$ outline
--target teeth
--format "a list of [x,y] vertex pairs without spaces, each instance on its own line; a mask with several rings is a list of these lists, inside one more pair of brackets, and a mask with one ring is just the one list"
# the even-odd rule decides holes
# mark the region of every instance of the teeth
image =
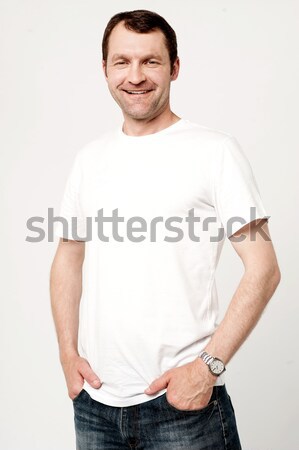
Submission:
[[148,92],[150,91],[126,91],[127,93],[132,94],[143,94]]

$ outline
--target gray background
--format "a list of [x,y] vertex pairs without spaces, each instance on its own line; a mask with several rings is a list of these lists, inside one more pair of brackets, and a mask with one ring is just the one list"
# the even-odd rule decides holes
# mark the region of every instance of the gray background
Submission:
[[[0,0],[1,32],[0,84],[1,94],[1,209],[2,213],[0,343],[1,373],[0,450],[73,450],[75,446],[72,403],[67,394],[63,373],[58,360],[58,351],[50,307],[48,283],[50,267],[57,243],[44,241],[38,244],[26,242],[26,220],[33,215],[47,217],[47,208],[54,207],[57,214],[66,178],[76,152],[87,142],[98,137],[103,131],[122,122],[121,113],[109,94],[101,70],[100,44],[105,24],[114,13],[125,10],[147,8],[164,15],[177,32],[181,62],[180,78],[172,84],[172,108],[178,115],[206,126],[229,132],[236,136],[251,162],[267,212],[271,217],[269,225],[282,273],[282,281],[255,330],[230,363],[227,372],[227,386],[233,400],[244,450],[294,450],[298,448],[298,351],[298,279],[296,267],[298,240],[296,227],[298,199],[298,104],[299,6],[296,0],[209,1],[112,1],[106,6],[98,0],[50,0]],[[218,271],[218,289],[223,313],[243,273],[242,263],[227,240]]]

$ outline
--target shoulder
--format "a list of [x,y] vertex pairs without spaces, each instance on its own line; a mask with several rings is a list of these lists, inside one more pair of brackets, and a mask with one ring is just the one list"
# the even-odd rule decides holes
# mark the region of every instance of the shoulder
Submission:
[[77,153],[77,155],[81,158],[87,157],[94,152],[97,152],[104,148],[111,141],[115,135],[115,130],[111,130],[104,133],[103,133],[99,136],[88,142],[82,147],[80,149]]
[[219,164],[225,156],[227,154],[235,154],[242,153],[239,143],[233,134],[226,131],[206,126],[186,120],[184,120],[185,140],[197,149],[202,154],[211,161],[212,164]]
[[75,161],[79,166],[83,166],[87,164],[89,165],[93,163],[96,159],[100,157],[104,154],[115,138],[115,130],[111,130],[104,133],[88,142],[80,148],[77,152],[75,156]]
[[230,138],[234,138],[233,135],[226,131],[210,127],[205,126],[188,120],[183,118],[184,122],[184,126],[185,130],[189,132],[190,136],[193,136],[207,141],[212,143],[219,144],[226,140]]

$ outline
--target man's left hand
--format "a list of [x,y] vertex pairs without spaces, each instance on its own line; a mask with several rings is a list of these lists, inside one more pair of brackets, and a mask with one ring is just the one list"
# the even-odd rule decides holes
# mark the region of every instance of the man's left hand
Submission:
[[154,394],[163,389],[167,388],[166,396],[169,403],[177,409],[186,410],[198,410],[207,406],[212,395],[214,385],[216,381],[216,377],[211,374],[207,366],[200,358],[196,358],[195,360],[182,366],[168,370],[158,378],[154,380],[144,392],[150,395]]

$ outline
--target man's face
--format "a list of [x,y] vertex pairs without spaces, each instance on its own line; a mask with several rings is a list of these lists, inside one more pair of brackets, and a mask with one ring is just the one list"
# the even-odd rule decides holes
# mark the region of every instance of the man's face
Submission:
[[107,61],[102,63],[109,89],[113,97],[122,110],[125,118],[129,118],[137,120],[149,120],[156,117],[169,108],[169,103],[170,81],[177,79],[179,68],[179,59],[175,62],[172,74],[170,68],[170,61],[168,51],[166,47],[163,33],[159,30],[144,34],[137,33],[126,29],[121,22],[112,30],[109,40],[109,44]]

